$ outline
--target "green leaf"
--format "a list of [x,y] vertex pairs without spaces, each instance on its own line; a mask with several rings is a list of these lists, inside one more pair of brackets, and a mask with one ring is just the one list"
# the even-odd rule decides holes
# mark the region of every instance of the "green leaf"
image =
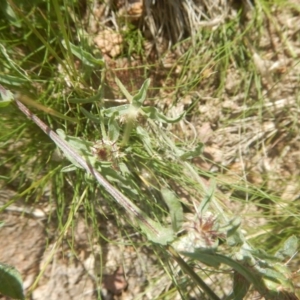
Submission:
[[123,94],[130,103],[132,103],[133,98],[125,87],[122,83],[118,78],[115,78],[115,81],[118,86]]
[[266,280],[270,280],[276,283],[279,283],[281,281],[285,281],[286,279],[283,274],[269,267],[268,268],[264,267],[260,267],[257,265],[256,264],[255,269],[259,271],[261,275],[264,275],[262,276],[268,279]]
[[252,254],[251,250],[253,249],[247,243],[243,243],[239,251],[237,251],[234,255],[235,260],[236,260],[243,263],[243,264],[247,264],[247,265],[251,266],[255,265],[257,261],[256,260]]
[[8,1],[0,1],[0,9],[2,13],[3,11],[8,21],[16,27],[20,28],[22,26],[21,19],[22,18],[17,17],[17,16],[11,6],[10,6]]
[[[82,47],[80,47],[76,46],[69,42],[68,42],[71,51],[73,55],[74,55],[82,61],[83,63],[84,64],[91,67],[96,67],[103,66],[104,64],[104,62],[102,58],[100,59],[98,59],[93,56],[89,53],[82,49]],[[62,44],[67,51],[68,49],[68,48],[66,43],[63,39]]]
[[118,140],[120,133],[120,128],[116,120],[116,117],[117,113],[115,113],[109,118],[108,127],[108,136],[110,141],[112,142],[116,142]]
[[250,287],[250,282],[243,277],[242,275],[235,271],[233,275],[233,290],[232,294],[227,298],[231,299],[244,299]]
[[142,141],[145,149],[150,156],[154,156],[155,155],[153,150],[152,147],[151,139],[149,135],[148,131],[144,130],[141,126],[137,126],[136,131],[139,137]]
[[[94,165],[97,159],[96,158],[92,153],[91,151],[92,143],[88,141],[85,141],[79,138],[68,136],[67,136],[63,130],[59,129],[57,129],[57,134],[69,144],[71,148],[76,149],[79,153],[80,154],[85,157],[86,160],[93,165]],[[64,153],[66,157],[72,164],[78,168],[82,168],[82,166],[77,163],[68,153]],[[68,170],[69,171],[71,170],[68,166],[64,171]]]
[[147,79],[143,84],[139,91],[132,99],[132,104],[138,107],[142,106],[143,102],[145,101],[148,88],[150,84],[150,79]]
[[10,57],[10,56],[6,50],[8,49],[5,47],[0,43],[0,50],[2,54],[5,58],[5,59],[12,69],[16,71],[20,76],[22,78],[26,80],[27,81],[29,81],[28,76],[26,73],[26,71],[24,70],[18,65],[17,60],[14,59]]
[[209,207],[210,203],[213,198],[215,191],[215,182],[211,181],[210,185],[206,194],[204,197],[204,199],[202,200],[198,210],[200,214],[200,215],[204,215],[207,211]]
[[185,112],[180,115],[179,117],[175,118],[169,118],[164,115],[157,110],[158,109],[154,107],[150,107],[146,106],[148,107],[142,107],[140,108],[147,117],[154,120],[165,123],[175,123],[179,121],[185,116]]
[[131,171],[129,170],[127,166],[124,162],[120,161],[118,164],[118,166],[123,177],[127,177],[131,175]]
[[154,229],[160,233],[157,235],[153,233],[150,229],[141,222],[139,224],[142,231],[146,234],[148,239],[157,244],[166,245],[174,240],[174,233],[172,229],[163,227],[158,223],[148,218],[147,217],[148,224],[149,222]]
[[19,86],[23,85],[28,82],[28,80],[18,77],[4,74],[6,75],[1,74],[0,77],[0,82],[4,84],[16,86]]
[[85,115],[85,117],[89,119],[94,122],[99,123],[101,122],[101,119],[99,115],[98,117],[92,114],[82,107],[80,107],[81,112]]
[[244,266],[238,262],[237,262],[230,258],[220,254],[204,252],[205,251],[203,251],[198,250],[193,253],[183,252],[184,255],[199,261],[205,264],[211,265],[214,264],[224,264],[229,266],[232,268],[241,275],[249,282],[255,286],[255,287],[259,292],[264,294],[266,291],[266,289],[263,282],[261,277],[254,273],[252,269],[249,269]]
[[2,263],[0,263],[0,293],[6,296],[8,296],[15,299],[25,299],[24,297],[22,281],[20,273],[13,267]]
[[238,230],[241,224],[241,219],[238,217],[236,217],[229,221],[224,230],[227,231],[227,235],[226,233],[227,239],[227,244],[232,247],[234,246],[241,245],[244,243],[244,239],[242,235]]
[[267,253],[267,252],[262,249],[256,249],[254,248],[249,250],[254,257],[259,259],[260,261],[277,262],[278,262],[278,258],[272,255]]
[[290,259],[297,252],[298,244],[298,240],[296,236],[292,235],[284,242],[284,244],[281,249],[280,249],[276,252],[275,256],[281,260]]
[[69,103],[82,104],[98,102],[100,102],[102,98],[102,95],[103,93],[101,89],[97,94],[89,98],[83,99],[85,98],[76,98],[68,99],[68,101]]
[[284,289],[285,290],[293,291],[294,289],[293,283],[291,279],[293,276],[291,271],[288,266],[285,265],[280,263],[277,263],[272,266],[272,267],[281,274],[283,275],[283,279],[280,279],[280,284]]
[[[295,299],[293,298],[285,298],[283,295],[287,293],[284,292],[293,292],[294,290],[293,285],[290,279],[291,277],[291,273],[288,269],[288,268],[283,265],[279,266],[279,264],[269,267],[260,267],[258,263],[255,267],[256,271],[257,271],[261,274],[265,284],[269,290],[276,294],[278,293],[278,298],[276,299]],[[282,295],[279,294],[282,292]]]
[[103,110],[103,115],[108,116],[106,117],[111,117],[116,111],[117,113],[118,111],[119,115],[123,115],[127,113],[128,111],[132,106],[129,104],[123,104],[125,105],[121,105],[119,106],[113,107],[106,109]]
[[12,92],[6,89],[1,85],[0,86],[0,97],[1,95],[0,103],[0,107],[2,107],[2,108],[7,106],[14,100],[14,96],[13,96]]
[[75,171],[78,167],[77,167],[72,164],[72,165],[67,166],[62,168],[61,171],[62,172],[64,173],[71,172]]
[[198,157],[203,153],[204,145],[204,144],[200,142],[196,145],[195,149],[194,149],[190,151],[185,152],[184,154],[180,156],[181,159],[186,160],[192,159],[196,157]]
[[182,206],[179,200],[176,196],[175,193],[170,190],[166,188],[162,188],[161,191],[162,196],[167,205],[169,209],[170,214],[172,223],[172,227],[174,232],[178,232],[181,228],[183,221],[184,218]]

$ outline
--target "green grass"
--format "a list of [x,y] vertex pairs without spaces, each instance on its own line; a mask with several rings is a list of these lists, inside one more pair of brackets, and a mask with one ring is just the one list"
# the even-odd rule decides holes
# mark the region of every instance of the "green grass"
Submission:
[[[200,297],[242,299],[256,290],[270,299],[289,299],[287,293],[294,293],[289,281],[298,261],[296,241],[292,237],[297,234],[299,226],[299,204],[282,199],[268,185],[268,179],[256,186],[246,180],[251,172],[251,168],[230,181],[226,164],[216,162],[217,172],[209,172],[197,164],[196,158],[203,158],[201,138],[196,135],[196,140],[182,132],[178,123],[171,123],[167,114],[185,98],[191,99],[177,115],[183,112],[197,131],[197,120],[213,124],[220,129],[237,131],[236,140],[228,142],[228,150],[234,148],[237,158],[242,158],[243,141],[249,140],[250,120],[255,120],[256,124],[264,124],[268,116],[278,117],[277,113],[265,105],[265,81],[253,59],[253,53],[259,51],[259,38],[267,34],[266,22],[277,23],[267,2],[258,1],[248,22],[241,12],[227,20],[214,30],[204,27],[193,38],[189,37],[172,45],[171,52],[176,54],[171,67],[164,68],[160,61],[168,57],[163,55],[156,60],[145,56],[142,32],[121,20],[124,47],[121,57],[137,61],[137,79],[133,67],[130,81],[127,69],[108,67],[99,50],[95,48],[84,17],[84,8],[74,1],[39,1],[28,7],[26,2],[4,4],[0,14],[0,84],[12,92],[54,130],[61,129],[69,136],[79,138],[79,144],[84,142],[97,143],[99,160],[93,164],[97,170],[151,219],[165,228],[171,227],[176,238],[168,246],[162,241],[154,241],[126,208],[122,207],[90,176],[78,168],[70,172],[62,172],[71,162],[57,154],[57,147],[33,122],[24,117],[13,105],[0,111],[0,143],[2,184],[19,192],[8,204],[22,198],[29,206],[50,205],[47,223],[50,229],[54,227],[55,245],[45,263],[49,263],[65,243],[76,259],[80,260],[73,231],[81,218],[85,219],[91,249],[96,244],[131,245],[138,254],[146,247],[151,258],[156,257],[156,268],[164,273],[163,277],[170,287],[155,295],[156,299],[173,299],[178,292],[186,300],[193,290]],[[137,115],[118,104],[105,102],[116,89],[121,97],[142,102],[143,96],[137,91],[149,76],[152,80],[146,100]],[[256,139],[249,151],[263,153],[263,147],[271,147],[281,130]],[[289,130],[292,137],[298,135],[298,120],[296,115],[289,115],[287,111],[282,118],[294,118]],[[223,108],[223,102],[240,94],[236,104],[244,109]],[[293,58],[293,53],[284,32],[275,26],[276,30]],[[238,77],[232,88],[228,88],[228,75],[232,69]],[[156,278],[152,278],[145,289],[155,290],[162,273]],[[104,228],[110,221],[118,235],[110,235]],[[276,87],[285,77],[279,75],[269,84]],[[32,292],[43,275],[43,269],[28,292]],[[149,103],[157,105],[157,113],[147,107]],[[230,282],[230,290],[222,291],[225,282]],[[119,74],[122,83],[115,82],[114,76]],[[100,289],[100,278],[95,281],[96,289]],[[90,147],[88,157],[95,157]],[[204,107],[208,107],[205,115],[200,111]],[[185,251],[180,258],[176,250]],[[285,8],[286,1],[277,3]],[[265,280],[275,277],[280,281]],[[217,139],[222,140],[220,130]],[[194,253],[195,244],[199,249]],[[189,213],[193,218],[188,220]]]

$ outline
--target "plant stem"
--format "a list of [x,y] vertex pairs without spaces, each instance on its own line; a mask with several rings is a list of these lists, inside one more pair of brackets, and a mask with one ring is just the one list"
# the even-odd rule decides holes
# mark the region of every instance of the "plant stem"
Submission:
[[181,257],[171,246],[168,246],[169,253],[171,254],[171,255],[176,261],[180,266],[181,269],[190,276],[199,287],[213,300],[220,300],[220,299],[209,287],[193,270]]

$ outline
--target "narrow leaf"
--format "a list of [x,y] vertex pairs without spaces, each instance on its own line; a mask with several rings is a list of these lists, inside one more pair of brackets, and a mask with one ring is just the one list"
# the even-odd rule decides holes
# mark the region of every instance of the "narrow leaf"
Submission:
[[131,105],[127,104],[123,104],[125,105],[121,105],[119,106],[113,107],[106,109],[103,110],[103,115],[108,116],[106,117],[110,117],[116,112],[117,112],[121,115],[126,114],[131,107]]
[[143,143],[145,149],[150,156],[153,156],[154,154],[154,152],[152,148],[151,137],[150,139],[149,133],[140,126],[137,126],[136,129],[136,131]]
[[150,84],[150,79],[147,79],[143,84],[139,91],[132,99],[132,104],[137,105],[135,106],[140,107],[143,103],[145,101],[148,88]]
[[120,128],[116,120],[116,117],[117,113],[115,113],[109,118],[108,129],[108,136],[110,141],[112,142],[116,142],[118,140],[120,133]]
[[250,282],[243,277],[242,275],[235,271],[233,275],[233,287],[232,298],[230,299],[244,299],[250,287]]
[[19,272],[13,267],[2,263],[0,263],[0,293],[6,296],[8,296],[15,299],[24,299],[23,288],[21,276]]
[[14,99],[14,97],[11,91],[10,91],[6,89],[1,85],[0,86],[0,97],[1,95],[0,103],[0,107],[5,107],[9,105]]
[[170,228],[166,228],[161,226],[160,224],[149,219],[148,221],[157,232],[159,232],[158,234],[154,234],[153,231],[149,230],[149,227],[144,224],[145,223],[140,222],[140,227],[142,231],[146,234],[148,239],[155,243],[163,245],[166,245],[170,243],[174,240],[174,233],[172,229]]
[[5,100],[7,101],[0,101],[0,108],[3,108],[9,106],[11,102],[10,100]]
[[18,61],[14,59],[10,57],[10,56],[7,52],[5,47],[0,43],[0,49],[2,53],[5,58],[5,60],[9,63],[10,67],[14,69],[21,77],[27,81],[29,81],[29,78],[27,73],[26,75],[26,71],[21,68],[16,62]]
[[282,259],[280,260],[289,259],[296,253],[298,246],[298,240],[296,236],[292,235],[284,242],[284,244],[281,249],[278,250],[275,255],[276,257]]
[[[103,59],[98,59],[94,57],[88,52],[87,52],[80,47],[76,46],[73,44],[69,42],[70,48],[73,55],[74,55],[82,61],[83,63],[84,64],[91,67],[96,67],[103,66],[104,64]],[[65,41],[63,39],[62,44],[67,51],[68,49]]]
[[76,169],[80,167],[81,166],[76,166],[73,164],[70,165],[65,167],[63,167],[60,171],[64,173],[71,172],[75,171]]
[[16,86],[19,86],[23,85],[29,81],[22,78],[10,75],[5,74],[1,74],[0,77],[0,82],[4,84]]
[[[59,129],[57,129],[57,134],[69,144],[71,148],[75,149],[82,155],[83,155],[93,166],[96,160],[96,157],[91,154],[92,153],[91,151],[92,143],[75,137],[67,136],[63,130]],[[69,155],[67,151],[66,151],[62,150],[69,161],[71,161],[75,167],[76,166],[78,168],[82,168],[81,164],[78,163],[76,159]],[[70,171],[71,169],[72,168],[68,167],[63,171]]]
[[82,107],[80,107],[81,112],[85,115],[85,117],[96,123],[100,123],[101,122],[101,118],[96,116],[92,114]]
[[118,78],[115,78],[115,81],[118,86],[123,94],[127,99],[131,104],[133,99],[133,98],[125,87],[122,83]]
[[212,199],[213,199],[214,194],[215,190],[215,182],[211,181],[210,185],[206,194],[199,207],[199,211],[200,215],[204,215],[208,209]]
[[194,282],[195,283],[208,295],[209,299],[214,300],[220,300],[220,299],[210,288],[198,275],[198,274],[194,272],[193,268],[188,265],[180,256],[170,245],[168,248],[168,249],[172,256],[177,262],[180,266],[183,271],[191,277]]
[[181,228],[184,219],[182,206],[179,200],[176,196],[175,193],[170,190],[166,188],[162,188],[161,191],[162,196],[167,205],[169,209],[170,214],[172,223],[172,227],[174,231],[174,232],[178,232]]
[[73,122],[78,122],[78,120],[64,115],[49,107],[43,105],[33,100],[26,95],[22,94],[20,94],[18,98],[21,102],[27,105],[29,105],[38,109],[48,114],[50,114],[56,117]]
[[163,114],[158,111],[157,109],[158,108],[146,106],[148,107],[143,107],[139,108],[144,112],[145,115],[151,119],[161,122],[166,123],[175,123],[179,121],[185,116],[185,112],[176,118],[169,118]]
[[68,99],[68,102],[71,103],[80,104],[93,103],[99,101],[101,101],[103,92],[100,90],[97,94],[89,98],[76,98]]
[[15,13],[11,6],[10,6],[8,1],[0,1],[0,10],[5,13],[5,15],[8,21],[16,27],[21,28],[22,24],[21,18],[15,14]]
[[218,254],[214,253],[214,254],[207,253],[203,251],[196,251],[198,252],[190,253],[184,252],[183,254],[187,256],[200,261],[205,264],[207,264],[207,262],[213,262],[227,265],[234,269],[234,270],[240,274],[248,281],[255,286],[255,287],[260,293],[264,294],[266,291],[266,289],[263,282],[261,277],[254,273],[253,274],[253,270],[247,268],[241,264],[228,257]]
[[184,154],[180,156],[181,159],[186,160],[192,159],[196,157],[199,157],[202,153],[204,148],[204,144],[202,143],[198,143],[194,149],[190,151],[185,152]]
[[226,233],[227,239],[227,244],[232,247],[234,246],[241,245],[245,242],[245,240],[241,233],[238,230],[241,224],[241,219],[238,217],[236,217],[229,221],[225,228],[224,226],[224,231],[227,231],[227,235]]

